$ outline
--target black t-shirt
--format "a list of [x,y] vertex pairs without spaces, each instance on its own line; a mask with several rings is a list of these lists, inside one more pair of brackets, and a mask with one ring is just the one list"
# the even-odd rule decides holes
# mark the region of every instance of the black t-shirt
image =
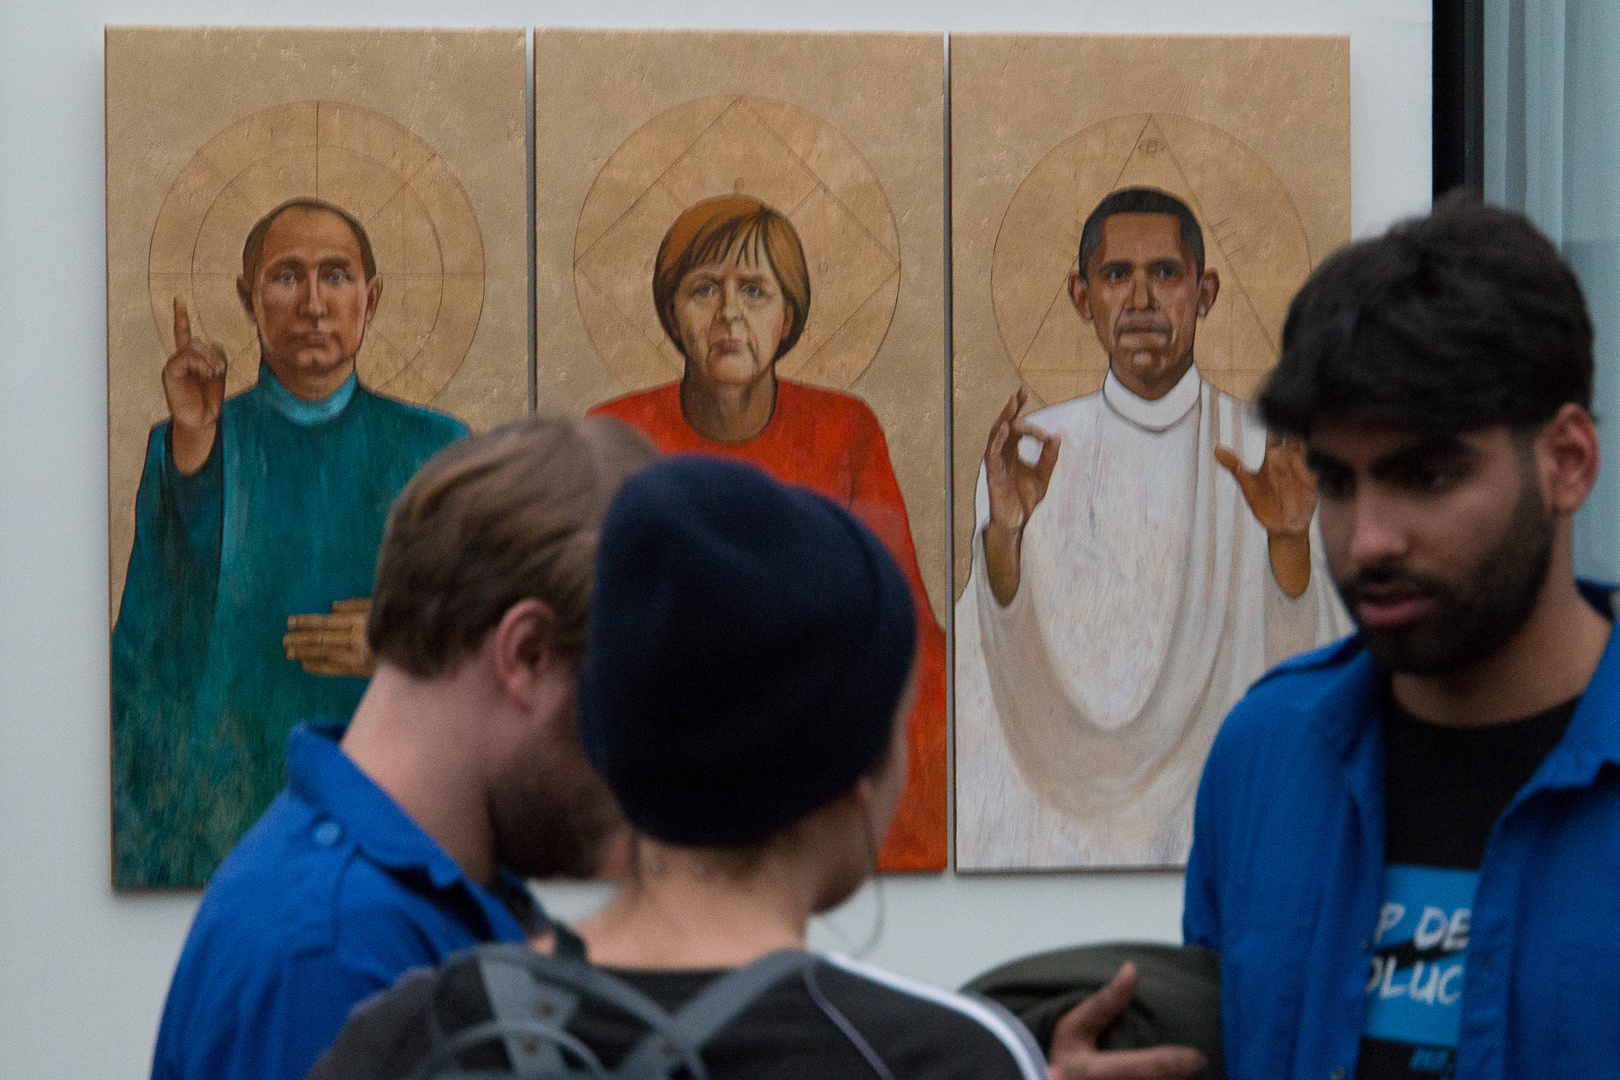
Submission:
[[1386,691],[1382,711],[1385,748],[1385,902],[1381,910],[1367,990],[1368,1009],[1357,1080],[1438,1080],[1451,1077],[1455,1066],[1456,1027],[1474,888],[1491,830],[1501,814],[1563,736],[1573,716],[1578,698],[1520,720],[1480,727],[1447,727],[1420,720],[1401,708]]
[[[1000,1008],[962,995],[920,987],[851,961],[824,959],[814,967],[814,983],[825,999],[855,1027],[896,1080],[1045,1080],[1044,1063],[1028,1032]],[[309,1080],[393,1080],[411,1075],[428,1054],[428,1015],[430,1004],[441,1030],[456,1031],[491,1019],[492,1013],[475,960],[464,954],[447,961],[437,982],[432,969],[412,971],[394,987],[356,1006],[334,1044],[309,1073]],[[853,1042],[815,1001],[805,981],[794,974],[764,993],[710,1041],[701,1054],[712,1080],[861,1080],[880,1076]],[[585,1000],[568,1026],[610,1071],[647,1035],[646,1026],[607,1005]],[[669,1012],[678,1010],[724,971],[612,971]],[[495,1043],[458,1056],[462,1068],[503,1071],[510,1067],[504,1049]]]

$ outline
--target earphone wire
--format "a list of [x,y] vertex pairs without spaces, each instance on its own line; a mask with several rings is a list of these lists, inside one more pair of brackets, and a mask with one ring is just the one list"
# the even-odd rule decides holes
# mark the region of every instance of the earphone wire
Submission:
[[886,896],[883,879],[878,869],[879,847],[869,826],[863,830],[873,871],[872,882],[874,896],[875,912],[871,931],[862,946],[852,954],[854,958],[864,960],[879,944],[885,927],[886,917]]
[[886,895],[882,878],[877,871],[878,847],[869,826],[862,829],[873,874],[869,880],[872,886],[875,907],[872,927],[864,942],[857,948],[853,947],[853,942],[834,921],[824,917],[819,921],[838,939],[853,958],[859,960],[865,960],[880,942],[886,923]]
[[820,987],[816,974],[817,963],[811,963],[804,968],[802,976],[804,984],[812,999],[820,1010],[845,1036],[857,1050],[880,1080],[896,1080],[893,1073],[864,1036],[842,1012],[826,996]]

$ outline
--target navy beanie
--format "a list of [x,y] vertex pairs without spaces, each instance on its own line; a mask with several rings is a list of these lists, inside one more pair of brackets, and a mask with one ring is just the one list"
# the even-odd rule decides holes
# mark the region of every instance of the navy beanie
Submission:
[[897,705],[912,665],[917,635],[913,599],[901,573],[882,543],[850,514],[816,493],[778,483],[751,466],[711,458],[675,457],[657,462],[629,480],[613,500],[602,527],[579,704],[579,727],[585,749],[635,829],[682,847],[735,846],[762,841],[844,794],[878,763],[891,738]]

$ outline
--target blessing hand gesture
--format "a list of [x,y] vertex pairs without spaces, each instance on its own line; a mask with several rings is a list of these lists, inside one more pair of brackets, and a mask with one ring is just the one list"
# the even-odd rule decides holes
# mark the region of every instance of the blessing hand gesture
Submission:
[[1268,534],[1272,570],[1280,587],[1289,597],[1298,597],[1308,585],[1310,576],[1309,527],[1319,501],[1315,480],[1306,463],[1304,441],[1296,437],[1282,438],[1268,432],[1266,453],[1258,470],[1250,472],[1235,453],[1222,445],[1215,448],[1215,459],[1234,477],[1255,517]]
[[[991,427],[984,456],[990,511],[984,537],[989,583],[996,600],[1004,605],[1010,603],[1018,588],[1021,577],[1021,537],[1034,510],[1045,497],[1060,449],[1060,435],[1049,434],[1017,417],[1027,400],[1027,391],[1021,386],[1007,403]],[[1018,449],[1024,436],[1038,441],[1040,453],[1034,464],[1024,460]]]
[[[1023,529],[1037,505],[1044,499],[1059,452],[1060,438],[1017,418],[1027,399],[1027,391],[1020,387],[998,416],[991,428],[984,457],[989,494],[991,522],[1005,528]],[[1025,461],[1019,452],[1020,443],[1025,436],[1035,439],[1040,445],[1039,458],[1032,464]]]
[[226,354],[219,345],[200,335],[193,337],[186,303],[176,296],[173,311],[176,350],[166,361],[162,374],[164,393],[171,417],[171,447],[177,469],[184,475],[194,474],[205,464],[212,447],[223,404],[227,366]]

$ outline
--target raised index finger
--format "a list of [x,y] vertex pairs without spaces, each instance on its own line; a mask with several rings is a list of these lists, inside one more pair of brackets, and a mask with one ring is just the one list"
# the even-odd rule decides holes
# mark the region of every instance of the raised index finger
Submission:
[[191,330],[188,310],[184,300],[177,295],[174,299],[174,332],[176,352],[185,352],[191,347]]

